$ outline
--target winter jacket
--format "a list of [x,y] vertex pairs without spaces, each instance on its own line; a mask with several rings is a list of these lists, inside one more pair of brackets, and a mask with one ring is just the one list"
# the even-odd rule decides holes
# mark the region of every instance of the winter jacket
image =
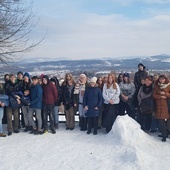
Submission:
[[[120,90],[120,95],[123,94],[126,96],[129,96],[127,97],[131,100],[133,97],[135,93],[135,87],[134,83],[131,82],[129,83],[120,82],[119,84]],[[121,97],[120,96],[121,100],[123,100],[123,101],[125,100]]]
[[163,87],[162,90],[160,86],[157,82],[154,87],[153,97],[154,97],[156,105],[156,109],[155,116],[157,119],[169,119],[169,114],[168,110],[167,99],[162,99],[161,96],[163,96],[159,93],[162,91],[165,92],[165,96],[168,98],[170,98],[170,83],[166,84],[168,85],[164,84],[166,85],[164,89]]
[[31,85],[30,92],[30,100],[31,100],[30,104],[30,108],[42,109],[42,95],[43,93],[42,88],[40,84],[35,84],[37,85]]
[[[84,108],[86,105],[88,108],[87,113],[86,111],[86,116],[89,117],[98,117],[99,115],[99,110],[102,104],[102,94],[101,90],[97,87],[88,87],[85,92],[83,100],[83,104]],[[95,109],[96,106],[99,109]]]
[[139,70],[135,73],[134,78],[134,84],[137,91],[137,93],[142,85],[141,82],[142,78],[145,78],[146,77],[148,73],[144,70],[143,71]]
[[67,110],[74,105],[73,101],[74,91],[74,85],[70,86],[68,85],[66,85],[62,88],[64,88],[63,91],[63,103],[66,109]]
[[58,92],[55,86],[55,85],[50,82],[46,83],[48,84],[44,84],[42,85],[43,93],[43,104],[50,105],[55,104],[57,102],[58,98]]
[[49,80],[52,81],[56,82],[55,83],[56,88],[58,92],[58,99],[56,103],[55,102],[55,106],[60,106],[62,101],[62,96],[63,98],[62,93],[62,89],[60,85],[59,86],[59,82],[57,78],[58,77],[53,77]]
[[119,98],[120,94],[120,89],[118,84],[116,82],[116,89],[113,89],[113,86],[109,87],[111,88],[107,88],[107,84],[104,84],[103,89],[103,94],[104,102],[105,104],[109,104],[109,100],[113,100],[114,102],[114,104],[118,104],[120,101],[120,96]]

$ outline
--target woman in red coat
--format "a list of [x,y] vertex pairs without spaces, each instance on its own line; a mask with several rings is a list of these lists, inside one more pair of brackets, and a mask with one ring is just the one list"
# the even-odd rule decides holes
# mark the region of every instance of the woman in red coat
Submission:
[[158,119],[160,124],[160,128],[162,135],[162,141],[165,142],[166,140],[167,135],[168,137],[167,130],[167,123],[169,120],[169,115],[167,99],[170,99],[170,82],[166,76],[164,75],[160,75],[158,80],[156,82],[154,87],[154,91],[153,96],[155,100],[156,106],[156,110],[155,115],[156,119]]

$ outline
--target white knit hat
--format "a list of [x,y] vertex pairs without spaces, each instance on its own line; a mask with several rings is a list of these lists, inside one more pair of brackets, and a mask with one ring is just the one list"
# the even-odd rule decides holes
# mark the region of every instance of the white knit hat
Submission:
[[90,83],[94,82],[95,84],[97,80],[97,77],[93,77],[92,79],[91,77]]

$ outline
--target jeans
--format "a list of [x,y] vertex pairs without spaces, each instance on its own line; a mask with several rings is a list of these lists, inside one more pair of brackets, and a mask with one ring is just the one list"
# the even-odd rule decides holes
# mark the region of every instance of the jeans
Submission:
[[28,113],[29,115],[29,106],[22,106],[22,111],[23,113],[25,126],[29,126],[30,125],[29,122]]
[[0,133],[3,133],[2,123],[2,119],[4,114],[4,108],[2,107],[0,107]]
[[54,129],[54,105],[45,105],[44,103],[43,108],[43,116],[44,122],[43,120],[44,124],[44,130],[48,130],[48,123],[47,125],[48,121],[47,118],[49,113],[50,123],[50,129]]
[[54,112],[55,124],[58,124],[59,120],[58,115],[59,110],[59,106],[54,106]]
[[40,131],[42,127],[42,120],[41,113],[41,109],[31,108],[29,108],[28,115],[28,119],[30,123],[34,130],[36,128],[36,124],[34,120],[33,119],[33,114],[35,113],[36,114],[36,118],[38,123],[38,130]]

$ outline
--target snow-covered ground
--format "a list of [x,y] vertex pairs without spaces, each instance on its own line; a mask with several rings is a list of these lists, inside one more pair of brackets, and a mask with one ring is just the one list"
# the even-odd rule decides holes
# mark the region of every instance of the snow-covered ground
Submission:
[[[73,131],[65,130],[64,124],[60,123],[56,134],[47,133],[43,135],[32,135],[27,133],[21,132],[5,138],[0,138],[0,170],[107,170],[169,170],[170,166],[170,139],[167,139],[167,142],[163,143],[159,137],[156,136],[159,134],[153,134],[149,135],[143,132],[138,124],[128,116],[119,116],[116,120],[110,133],[106,134],[104,129],[99,130],[97,135],[92,134],[88,135],[84,132],[80,131],[77,124],[76,127]],[[6,126],[4,130],[6,131]]]

